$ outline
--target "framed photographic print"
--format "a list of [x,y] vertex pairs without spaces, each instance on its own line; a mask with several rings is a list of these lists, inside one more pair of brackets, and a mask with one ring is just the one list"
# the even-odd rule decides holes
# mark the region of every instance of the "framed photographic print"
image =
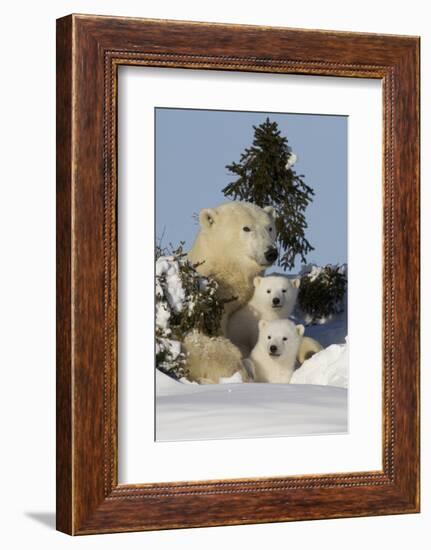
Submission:
[[57,528],[69,535],[419,512],[419,39],[414,37],[77,15],[57,20]]

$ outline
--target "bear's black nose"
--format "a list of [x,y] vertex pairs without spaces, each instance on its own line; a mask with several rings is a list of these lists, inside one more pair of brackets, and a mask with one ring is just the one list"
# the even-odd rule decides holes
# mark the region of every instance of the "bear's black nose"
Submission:
[[275,345],[271,345],[270,348],[270,352],[272,353],[276,353],[277,351],[277,346]]
[[273,305],[279,305],[280,303],[280,299],[278,297],[274,297],[272,300]]
[[265,253],[265,258],[268,262],[272,263],[276,261],[278,257],[278,253],[276,248],[269,248]]

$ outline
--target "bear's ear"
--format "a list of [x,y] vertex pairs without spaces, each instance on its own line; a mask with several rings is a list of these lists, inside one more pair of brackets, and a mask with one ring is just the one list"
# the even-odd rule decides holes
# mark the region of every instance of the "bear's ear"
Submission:
[[297,325],[296,326],[296,330],[299,336],[303,336],[305,329],[303,325],[301,324]]
[[210,228],[215,222],[216,211],[213,209],[208,208],[206,209],[202,209],[199,214],[199,221],[202,228]]
[[258,324],[259,330],[260,330],[264,329],[267,323],[268,322],[264,320],[260,320]]
[[300,278],[296,278],[291,280],[292,286],[295,288],[299,288],[300,286],[301,280]]
[[259,286],[262,279],[262,277],[260,276],[256,276],[253,281],[254,287],[257,288]]
[[264,211],[269,214],[271,218],[275,221],[276,219],[276,213],[275,209],[271,206],[267,206],[263,208]]

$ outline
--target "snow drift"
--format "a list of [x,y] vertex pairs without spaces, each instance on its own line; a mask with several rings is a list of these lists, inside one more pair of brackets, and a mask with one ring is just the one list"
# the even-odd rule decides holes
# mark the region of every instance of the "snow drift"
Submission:
[[308,384],[336,386],[347,388],[348,382],[348,348],[347,344],[341,345],[332,344],[303,363],[301,367],[295,371],[290,382],[292,384]]
[[183,384],[157,371],[156,428],[156,440],[161,441],[266,437],[345,433],[347,429],[347,390],[343,388],[305,384],[225,384],[211,385]]

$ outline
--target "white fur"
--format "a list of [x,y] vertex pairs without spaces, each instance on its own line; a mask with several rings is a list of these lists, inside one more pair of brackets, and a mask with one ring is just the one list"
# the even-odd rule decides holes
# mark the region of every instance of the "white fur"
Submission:
[[276,235],[275,226],[275,213],[272,207],[261,208],[253,204],[244,202],[235,201],[210,209],[203,209],[200,213],[199,218],[201,227],[188,257],[191,262],[198,265],[197,271],[203,275],[213,278],[219,285],[218,293],[221,298],[228,299],[235,297],[237,299],[225,305],[226,316],[246,304],[252,296],[254,287],[253,283],[254,277],[263,273],[264,269],[273,264],[264,257],[267,251],[275,246]]
[[187,359],[188,379],[202,384],[219,383],[221,378],[230,378],[239,374],[245,383],[250,379],[246,367],[242,360],[240,351],[233,344],[223,337],[210,337],[195,330],[193,330],[186,335],[183,344],[183,348],[187,355]]
[[298,360],[301,365],[303,363],[313,355],[321,351],[323,348],[319,342],[310,337],[304,336],[302,340],[298,354]]
[[287,319],[280,319],[271,321],[259,320],[259,335],[257,343],[252,352],[250,358],[253,364],[253,377],[255,382],[280,383],[289,383],[295,369],[296,359],[304,332],[304,325],[296,325],[291,321]]
[[241,349],[244,356],[248,356],[258,340],[258,322],[261,320],[269,321],[279,319],[285,319],[290,316],[294,308],[297,298],[300,279],[289,279],[288,277],[278,274],[271,274],[264,277],[258,276],[254,278],[254,293],[251,299],[244,307],[233,313],[229,320],[227,328],[227,335],[230,340]]

